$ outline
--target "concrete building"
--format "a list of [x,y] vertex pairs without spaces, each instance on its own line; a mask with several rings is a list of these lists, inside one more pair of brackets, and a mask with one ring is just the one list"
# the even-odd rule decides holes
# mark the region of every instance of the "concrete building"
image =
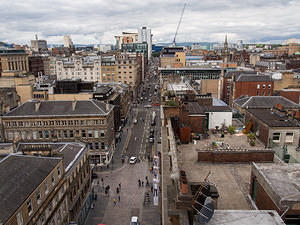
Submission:
[[272,76],[272,78],[274,82],[274,92],[278,92],[282,90],[283,89],[293,89],[295,88],[300,90],[300,80],[293,71],[278,71],[277,73]]
[[65,35],[64,38],[64,47],[67,48],[73,48],[74,46],[74,44],[73,43],[70,35]]
[[0,49],[0,68],[1,76],[8,75],[18,75],[22,74],[22,75],[28,72],[29,72],[28,56],[24,50],[19,50],[7,48],[3,49]]
[[138,33],[128,32],[122,32],[122,35],[118,36],[115,36],[116,42],[116,47],[117,49],[121,49],[122,48],[122,44],[133,43],[137,43],[138,41]]
[[31,50],[35,52],[45,51],[48,50],[47,43],[47,41],[45,40],[41,40],[35,39],[37,40],[31,40]]
[[84,101],[37,101],[27,102],[6,114],[2,118],[4,130],[4,137],[7,142],[11,142],[19,140],[26,142],[66,141],[68,142],[78,140],[87,144],[89,148],[91,156],[91,163],[94,165],[104,165],[110,161],[115,149],[115,140],[113,106],[96,100],[86,100]]
[[20,103],[20,97],[17,93],[15,88],[0,88],[0,115],[2,115],[17,107]]
[[64,170],[62,158],[53,158],[18,155],[9,155],[0,162],[0,178],[2,181],[6,180],[10,182],[3,182],[0,188],[0,194],[1,198],[0,205],[0,220],[3,225],[15,224],[19,225],[24,224],[36,224],[40,225],[47,224],[68,224],[68,207],[66,194]]
[[106,83],[115,82],[119,79],[117,79],[117,74],[116,57],[114,56],[102,56],[101,63],[101,79],[100,79],[102,83]]
[[80,79],[84,81],[90,81],[95,82],[100,81],[101,83],[101,57],[95,56],[91,56],[89,57],[80,57],[62,58],[61,60],[57,59],[56,62],[56,75],[58,80],[71,79]]
[[292,164],[280,163],[252,163],[251,174],[251,178],[250,195],[252,199],[255,203],[258,209],[263,210],[276,210],[283,219],[286,224],[300,224],[300,214],[298,205],[300,201],[299,184],[299,175],[300,165],[296,163]]
[[152,38],[151,29],[146,27],[143,27],[138,29],[138,42],[141,43],[146,42],[147,44],[148,51],[147,56],[149,61],[152,55]]

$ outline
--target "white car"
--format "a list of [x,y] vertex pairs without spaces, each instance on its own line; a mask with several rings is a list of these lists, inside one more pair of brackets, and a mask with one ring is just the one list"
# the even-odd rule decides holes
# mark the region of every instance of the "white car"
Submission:
[[133,123],[136,124],[138,123],[138,120],[136,119],[134,119]]
[[129,163],[131,164],[135,164],[137,160],[137,157],[134,157],[134,156],[130,158]]
[[132,216],[131,218],[130,225],[139,225],[138,218],[137,216]]
[[153,106],[149,105],[145,105],[144,108],[151,108]]

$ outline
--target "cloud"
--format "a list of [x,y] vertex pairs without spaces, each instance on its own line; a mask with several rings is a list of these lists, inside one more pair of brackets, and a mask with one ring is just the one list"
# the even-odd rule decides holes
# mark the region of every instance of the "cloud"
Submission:
[[[172,42],[184,2],[179,0],[109,0],[74,0],[70,1],[60,0],[16,0],[12,1],[4,1],[0,4],[2,9],[0,20],[1,24],[0,31],[0,40],[13,43],[27,44],[38,34],[40,39],[45,39],[51,44],[63,44],[63,35],[71,35],[74,43],[86,44],[97,43],[115,43],[114,35],[119,35],[123,31],[137,31],[137,27],[146,26],[152,29],[154,42]],[[229,41],[234,42],[239,39],[246,41],[258,41],[283,40],[287,38],[300,36],[299,22],[300,18],[300,2],[296,0],[219,0],[187,0],[187,5],[177,37],[177,42],[188,41],[192,42],[203,41],[223,41],[224,35],[228,34]]]

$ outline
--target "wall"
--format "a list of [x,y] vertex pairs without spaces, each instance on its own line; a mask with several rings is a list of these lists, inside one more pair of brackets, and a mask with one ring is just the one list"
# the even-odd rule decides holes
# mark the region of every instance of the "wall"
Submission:
[[175,59],[175,57],[171,56],[164,56],[160,58],[160,66],[164,68],[172,68],[174,63],[176,62]]
[[300,85],[300,79],[294,79],[294,73],[292,72],[282,72],[282,79],[278,80],[274,80],[274,92],[277,91],[279,91],[283,89],[287,88],[292,85]]
[[189,124],[191,128],[191,131],[194,133],[200,133],[200,134],[204,133],[204,128],[206,127],[205,124],[205,115],[193,116],[190,115],[189,118]]
[[201,80],[201,89],[200,94],[204,94],[211,93],[213,97],[218,97],[218,85],[219,80],[212,80],[206,79],[208,80]]
[[[255,96],[264,96],[273,95],[273,81],[269,82],[235,82],[234,99],[232,100],[236,99],[242,95]],[[258,83],[260,86],[260,88],[258,90],[257,87]],[[266,85],[266,88],[264,89],[263,90],[263,85]],[[268,86],[270,83],[271,87],[269,90]]]
[[18,94],[20,97],[20,103],[22,104],[27,101],[31,99],[32,99],[32,86],[30,85],[18,85],[17,87],[16,85],[16,90]]
[[222,127],[222,125],[225,121],[225,126],[229,126],[232,125],[232,112],[209,112],[209,124],[208,129],[211,129],[216,127],[217,126]]
[[291,91],[293,90],[289,91],[280,91],[280,96],[282,96],[296,103],[296,104],[300,104],[300,88],[299,90]]
[[254,162],[273,162],[274,158],[274,152],[270,150],[262,151],[256,151],[258,150],[242,152],[234,151],[235,150],[231,151],[225,150],[227,151],[209,150],[198,151],[198,162],[204,162],[202,161],[211,162],[215,162],[217,163],[222,162],[226,163],[235,162],[241,163]]
[[89,100],[93,98],[93,93],[82,93],[78,94],[50,94],[48,95],[48,99],[49,101],[62,100],[72,100],[70,101],[77,100]]

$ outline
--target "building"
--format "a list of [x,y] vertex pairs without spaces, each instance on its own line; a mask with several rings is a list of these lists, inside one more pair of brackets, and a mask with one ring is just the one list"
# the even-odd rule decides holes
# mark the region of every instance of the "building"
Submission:
[[65,35],[64,38],[64,47],[67,48],[74,48],[74,44],[73,43],[70,35]]
[[281,91],[280,89],[279,95],[284,97],[292,101],[297,104],[300,104],[300,89],[282,89]]
[[116,57],[114,56],[102,56],[101,63],[101,82],[106,83],[114,82],[118,80],[117,78],[117,74]]
[[24,50],[19,50],[7,48],[3,48],[5,49],[0,49],[0,68],[1,76],[10,75],[18,75],[22,74],[22,75],[30,71],[29,70],[28,56]]
[[160,67],[165,68],[178,68],[185,67],[186,63],[186,54],[183,49],[182,47],[164,47],[162,51],[161,50],[160,63]]
[[269,96],[273,95],[273,93],[274,83],[270,76],[266,75],[252,74],[241,73],[235,80],[233,83],[232,92],[232,96],[229,101],[230,103],[241,96]]
[[95,82],[100,81],[101,83],[101,57],[95,56],[92,56],[88,57],[77,57],[63,58],[60,60],[56,59],[56,72],[57,80],[72,79],[80,79],[84,81],[90,81]]
[[47,224],[68,224],[68,207],[66,194],[64,170],[62,158],[37,157],[33,156],[17,155],[10,155],[0,161],[0,179],[8,181],[1,184],[0,193],[1,198],[0,205],[0,220],[2,225],[17,224],[36,224],[40,225]]
[[41,75],[45,75],[45,74],[44,57],[40,56],[36,55],[38,56],[29,56],[28,58],[29,68],[29,72],[35,75],[35,77],[37,77]]
[[293,89],[295,88],[300,90],[300,78],[296,76],[296,73],[292,71],[278,71],[278,73],[275,73],[272,77],[272,78],[274,82],[274,93],[281,91],[283,89]]
[[78,142],[58,143],[46,142],[44,143],[20,143],[18,147],[17,151],[21,152],[26,155],[39,156],[53,158],[62,158],[63,162],[64,175],[65,181],[64,186],[67,203],[68,210],[64,215],[71,224],[75,222],[79,225],[84,225],[85,220],[91,205],[92,198],[91,187],[91,172],[89,160],[89,151],[85,144]]
[[17,107],[20,103],[20,97],[17,93],[15,88],[0,88],[0,115],[2,115]]
[[138,41],[139,43],[143,43],[146,42],[147,44],[147,57],[149,61],[152,55],[152,38],[151,29],[146,27],[143,27],[138,29]]
[[122,48],[122,44],[133,43],[137,43],[138,41],[138,33],[126,32],[122,32],[122,35],[118,36],[115,36],[116,42],[116,47],[117,49],[121,49]]
[[252,163],[251,173],[250,188],[250,195],[259,210],[273,210],[277,211],[286,224],[300,224],[300,214],[298,205],[300,201],[299,184],[299,175],[300,165],[297,163],[290,164],[282,163]]
[[36,35],[36,40],[31,40],[31,50],[35,52],[45,51],[48,50],[47,43],[47,41],[45,40],[38,40]]
[[300,162],[300,155],[299,151],[300,147],[300,125],[298,119],[300,118],[299,111],[287,116],[287,113],[276,108],[270,109],[247,109],[245,116],[245,124],[248,129],[255,134],[257,139],[265,146],[274,150],[279,157],[287,162]]
[[77,140],[86,143],[89,147],[92,165],[101,165],[109,163],[114,152],[115,147],[114,117],[113,112],[114,106],[95,100],[86,100],[84,101],[29,101],[11,111],[2,117],[5,141],[10,142],[20,140],[24,142],[42,142],[53,141],[68,142]]
[[296,111],[300,109],[299,105],[284,97],[280,96],[241,96],[241,97],[233,101],[233,107],[238,110],[241,114],[245,114],[246,110],[249,109],[271,109],[278,106],[287,111],[292,111],[296,110]]

